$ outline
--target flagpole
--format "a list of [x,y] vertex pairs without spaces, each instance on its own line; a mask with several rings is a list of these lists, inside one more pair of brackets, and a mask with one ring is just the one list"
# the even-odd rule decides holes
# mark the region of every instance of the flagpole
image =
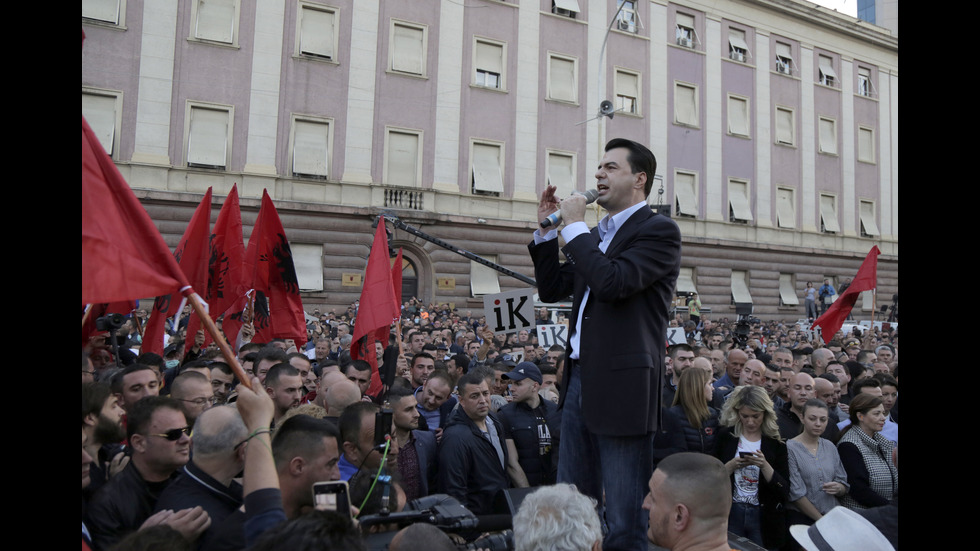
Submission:
[[82,322],[82,327],[84,327],[88,317],[92,309],[93,305],[93,304],[90,303],[86,305],[85,311],[83,315]]
[[192,306],[199,316],[200,320],[217,344],[227,364],[232,368],[240,382],[248,388],[252,390],[251,382],[246,375],[237,358],[204,308],[202,301],[195,291],[188,296]]

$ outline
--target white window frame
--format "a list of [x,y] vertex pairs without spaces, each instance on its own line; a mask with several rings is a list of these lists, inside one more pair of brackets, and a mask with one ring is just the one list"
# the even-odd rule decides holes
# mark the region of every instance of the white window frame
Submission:
[[728,120],[728,135],[750,138],[751,134],[750,99],[747,97],[729,93],[727,110]]
[[[184,146],[185,166],[196,168],[207,168],[227,170],[231,162],[233,147],[234,117],[234,106],[189,100],[187,100],[185,109]],[[200,138],[209,141],[207,135],[196,138],[192,129],[194,114],[198,110],[204,110],[226,113],[227,121],[223,164],[199,163],[191,160],[193,141]]]
[[[795,63],[792,54],[793,49],[792,44],[784,42],[776,41],[775,52],[775,71],[781,74],[792,75],[793,73],[793,66]],[[786,48],[786,52],[779,51],[782,50],[781,46]]]
[[781,186],[776,186],[776,201],[777,227],[787,229],[796,229],[796,196],[795,189]]
[[[228,30],[231,36],[226,40],[222,38],[214,36],[200,36],[204,32],[200,29],[201,11],[200,7],[206,0],[192,0],[192,8],[189,40],[215,44],[229,45],[234,47],[238,47],[240,16],[241,7],[240,0],[226,0],[233,5],[234,14],[233,21],[229,21],[230,27]],[[209,2],[215,2],[215,0],[207,0]]]
[[552,0],[552,12],[553,14],[574,19],[576,18],[577,14],[581,12],[578,2],[578,0]]
[[[793,108],[775,105],[774,128],[775,144],[781,145],[795,147],[796,143],[795,112]],[[782,139],[780,128],[781,123],[780,118],[780,113],[785,113],[789,118],[789,141]]]
[[[383,179],[384,185],[412,189],[417,189],[422,187],[422,169],[424,134],[422,130],[392,126],[385,126]],[[392,151],[392,146],[391,139],[394,134],[405,136],[414,136],[416,140],[416,149],[414,162],[415,168],[414,182],[410,183],[403,182],[392,179],[392,168],[391,164],[395,157]]]
[[680,46],[692,49],[696,49],[696,45],[700,42],[696,28],[697,24],[697,16],[679,11],[675,13],[675,43]]
[[675,169],[674,174],[674,203],[677,214],[696,218],[698,214],[698,204],[699,176],[697,172],[693,171]]
[[[547,69],[547,99],[551,101],[556,101],[578,105],[578,59],[574,57],[552,52],[548,52]],[[562,63],[571,63],[571,67],[572,73],[567,92],[569,97],[562,97],[561,91],[562,87],[555,80],[556,74],[552,71],[557,67],[562,67],[554,62]]]
[[[333,132],[334,126],[333,119],[313,116],[292,114],[291,119],[291,128],[289,142],[289,162],[290,174],[294,177],[313,178],[327,180],[330,174],[330,165],[333,142]],[[301,155],[297,156],[297,145],[303,145],[296,140],[297,127],[302,127],[306,125],[324,126],[324,137],[323,165],[322,169],[310,168],[301,165],[297,172],[297,160],[302,163],[305,156]],[[313,126],[308,127],[312,130]]]
[[619,13],[617,18],[616,29],[623,32],[636,33],[638,32],[637,26],[638,14],[636,7],[636,0],[617,0],[617,10],[621,4],[625,3],[632,7],[623,6]]
[[872,70],[868,67],[858,65],[857,71],[858,73],[856,91],[859,96],[872,97]]
[[[338,63],[338,37],[340,26],[340,10],[332,6],[307,2],[298,2],[297,7],[294,55],[301,58]],[[331,35],[331,43],[326,49],[315,42],[304,41],[303,25],[305,20],[303,12],[319,12],[332,16]],[[309,24],[315,24],[312,20]]]
[[[875,132],[873,128],[865,126],[859,126],[857,134],[857,157],[858,161],[871,164],[876,164],[876,155]],[[870,147],[870,151],[867,151],[867,147]],[[864,145],[867,140],[867,146]],[[867,139],[864,138],[866,134]]]
[[819,198],[820,202],[821,232],[828,233],[839,234],[841,230],[838,219],[837,208],[837,199],[836,195],[822,193]]
[[[472,139],[470,143],[470,192],[477,195],[489,195],[502,196],[504,191],[505,159],[505,143],[499,141],[479,139]],[[493,167],[488,157],[489,149],[484,148],[497,148],[497,166]]]
[[838,147],[837,122],[834,118],[823,116],[818,116],[818,151],[822,154],[838,156]]
[[[116,27],[125,27],[125,20],[127,2],[124,0],[82,0],[82,14],[83,22],[101,25],[106,25]],[[114,11],[114,14],[110,15],[109,11]]]
[[[391,20],[389,34],[389,55],[388,70],[394,73],[421,77],[425,78],[427,75],[427,55],[428,25],[409,22],[392,18]],[[400,49],[396,44],[396,33],[398,28],[414,30],[421,33],[420,48],[418,64],[420,68],[418,72],[396,67],[396,58],[405,53],[404,49]]]
[[838,87],[838,83],[839,79],[834,68],[834,58],[830,56],[822,54],[818,54],[818,74],[819,84],[830,87]]
[[[507,91],[506,75],[507,63],[507,43],[503,42],[481,37],[474,37],[472,58],[473,64],[473,78],[472,85],[478,87],[490,90]],[[478,53],[481,44],[489,46],[500,48],[500,67],[489,67],[481,68],[478,59]],[[497,80],[497,86],[489,85],[486,84],[487,75],[495,75]],[[498,74],[490,69],[500,69]],[[481,72],[484,82],[480,83],[481,77]]]
[[[699,102],[698,85],[679,81],[674,81],[674,124],[696,128],[700,128],[699,107]],[[690,90],[693,94],[693,117],[694,121],[681,120],[683,111],[679,109],[680,105],[679,98],[681,89]]]
[[[616,67],[614,74],[614,95],[616,98],[616,106],[617,112],[633,116],[642,116],[642,107],[641,103],[642,93],[642,78],[641,73],[627,69]],[[621,76],[624,78],[630,78],[635,79],[635,89],[631,90],[625,81],[621,82]],[[633,110],[626,109],[631,101]],[[629,92],[635,93],[635,97],[631,96]]]
[[735,223],[747,223],[754,220],[752,212],[750,194],[750,183],[748,180],[736,178],[729,178],[728,185],[729,221]]
[[[577,157],[575,152],[551,149],[546,149],[546,172],[548,184],[556,186],[556,196],[563,197],[569,196],[572,192],[577,191]],[[565,174],[564,166],[568,166],[568,173]]]
[[861,199],[859,202],[859,217],[860,233],[861,237],[876,237],[880,236],[880,232],[876,223],[875,218],[876,206],[874,201]]
[[[111,130],[102,120],[92,120],[93,118],[86,117],[87,122],[106,151],[112,159],[117,159],[120,139],[123,92],[87,87],[82,87],[83,101],[83,116],[85,96],[102,98],[111,102],[113,107]],[[107,139],[109,147],[105,148]],[[107,137],[106,132],[111,132]]]
[[795,287],[795,274],[781,273],[779,275],[779,284],[780,306],[798,306],[800,303]]
[[742,63],[747,63],[751,55],[747,40],[748,33],[743,29],[735,27],[729,26],[729,35],[728,39],[729,47],[729,59]]
[[323,244],[296,243],[292,242],[290,246],[299,289],[303,291],[311,292],[324,290],[323,278],[324,258]]

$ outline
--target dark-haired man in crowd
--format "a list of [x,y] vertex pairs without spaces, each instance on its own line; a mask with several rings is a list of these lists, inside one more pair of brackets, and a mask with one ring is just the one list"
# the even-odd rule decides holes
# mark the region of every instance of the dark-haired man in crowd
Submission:
[[[87,523],[91,531],[93,541],[99,549],[107,549],[131,532],[136,531],[150,518],[160,494],[178,477],[178,469],[188,462],[190,451],[190,430],[177,401],[166,397],[150,396],[136,402],[128,412],[127,438],[133,452],[129,464],[116,476],[110,479],[93,498],[87,510]],[[179,525],[171,525],[192,541],[211,524],[204,510],[196,506],[190,519],[185,512]]]

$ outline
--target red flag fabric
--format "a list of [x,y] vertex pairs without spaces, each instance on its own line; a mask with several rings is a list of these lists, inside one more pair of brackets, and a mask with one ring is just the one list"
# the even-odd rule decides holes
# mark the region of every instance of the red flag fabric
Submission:
[[[365,273],[357,316],[352,337],[351,353],[352,359],[362,359],[368,361],[372,366],[371,384],[367,394],[375,396],[379,394],[383,387],[378,370],[374,341],[379,339],[384,346],[387,342],[391,323],[400,316],[392,282],[392,272],[389,267],[388,244],[383,217],[378,224]],[[369,337],[363,345],[361,339],[365,336]]]
[[82,303],[108,303],[171,294],[189,287],[189,283],[153,222],[100,144],[97,138],[83,117],[82,122]]
[[[219,213],[210,237],[208,267],[208,281],[203,300],[208,303],[211,319],[215,320],[230,309],[247,290],[244,283],[245,248],[243,239],[242,224],[237,184],[234,184]],[[227,325],[222,325],[222,329],[234,348],[241,322],[239,318]],[[192,312],[188,325],[188,340],[192,341],[197,332],[201,327],[201,321],[196,312]],[[205,346],[212,341],[211,335],[206,333]],[[229,321],[227,315],[225,321]]]
[[402,248],[399,248],[395,261],[392,267],[392,282],[395,299],[395,305],[396,311],[400,312],[402,300],[401,298],[402,288],[403,263]]
[[[209,186],[204,197],[194,213],[174,253],[175,258],[192,286],[199,289],[207,287],[208,248],[212,190]],[[153,352],[162,356],[164,349],[164,339],[165,319],[177,313],[180,304],[179,295],[169,294],[155,298],[152,313],[145,327],[141,349],[141,353]]]
[[246,276],[251,278],[251,288],[255,289],[255,342],[267,342],[274,338],[293,338],[298,349],[306,343],[307,332],[304,312],[299,291],[299,287],[291,252],[280,218],[266,189],[264,190],[262,204],[246,250]]
[[814,326],[820,326],[824,340],[829,341],[841,327],[852,309],[860,293],[869,290],[876,288],[876,277],[877,259],[881,249],[874,245],[863,262],[852,282],[838,299],[828,308],[826,312],[814,321]]

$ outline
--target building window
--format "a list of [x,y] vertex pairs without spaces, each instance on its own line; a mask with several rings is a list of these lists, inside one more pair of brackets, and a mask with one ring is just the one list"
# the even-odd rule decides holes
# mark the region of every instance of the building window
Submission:
[[553,0],[552,5],[552,13],[573,19],[575,19],[580,10],[578,0]]
[[692,267],[685,267],[681,266],[675,286],[676,293],[683,294],[697,293],[696,283],[695,285],[696,278],[695,269]]
[[300,291],[324,291],[323,280],[323,244],[290,243],[290,250],[292,254],[294,267]]
[[548,99],[573,103],[577,102],[577,61],[575,58],[556,55],[548,53]]
[[790,45],[782,42],[776,42],[776,48],[775,46],[776,56],[775,62],[776,64],[776,71],[783,74],[790,75],[792,74],[793,57],[792,56],[792,49]]
[[226,169],[231,150],[233,118],[233,107],[193,103],[189,102],[187,114],[187,140],[186,161],[188,167]]
[[417,188],[421,186],[421,167],[422,135],[421,131],[386,128],[385,163],[383,178],[385,185]]
[[680,215],[690,217],[696,217],[698,213],[697,196],[698,198],[697,174],[692,172],[687,172],[675,171],[674,180],[675,204],[676,212]]
[[859,208],[860,224],[860,233],[861,237],[874,237],[880,235],[875,219],[875,205],[873,201],[861,200]]
[[728,95],[728,131],[730,135],[749,137],[749,99],[741,96]]
[[473,194],[500,196],[503,192],[503,146],[497,143],[479,142],[473,141],[471,147],[471,189]]
[[125,3],[118,0],[82,0],[82,18],[87,20],[119,26],[124,24]]
[[731,294],[732,298],[731,305],[742,304],[752,304],[752,299],[749,289],[748,272],[739,270],[733,270],[731,274]]
[[831,118],[821,116],[819,119],[819,153],[836,155],[838,153],[837,142],[837,135],[836,120]]
[[872,88],[871,69],[864,67],[858,67],[857,94],[868,97],[872,97]]
[[639,99],[642,97],[640,91],[640,77],[639,73],[629,71],[620,69],[616,69],[615,76],[615,83],[616,109],[621,112],[636,115],[641,115]]
[[833,66],[833,58],[823,55],[819,55],[818,62],[819,82],[824,85],[832,87],[836,86],[838,78]]
[[734,179],[730,179],[728,183],[729,213],[729,221],[735,223],[746,223],[753,220],[752,211],[749,198],[749,182],[744,180]]
[[575,167],[575,154],[569,153],[548,151],[547,158],[547,166],[548,184],[556,187],[555,195],[559,197],[566,197],[576,190]]
[[337,26],[339,14],[337,10],[320,5],[300,3],[299,8],[299,28],[297,40],[297,51],[299,55],[336,61],[337,45]]
[[426,26],[392,20],[389,45],[389,67],[391,71],[420,76],[425,76],[426,72],[427,32]]
[[729,27],[729,57],[733,60],[744,63],[747,61],[749,50],[746,40],[746,34],[744,30]]
[[677,82],[675,82],[674,96],[675,114],[675,123],[690,126],[697,127],[699,122],[698,113],[698,102],[697,89],[696,85]]
[[833,233],[835,234],[840,232],[840,226],[838,220],[836,200],[836,196],[831,195],[821,194],[820,201],[821,231],[825,233]]
[[617,29],[623,31],[637,33],[637,23],[636,2],[633,0],[618,0],[617,7],[621,6],[617,19]]
[[781,273],[779,276],[779,284],[780,306],[799,306],[799,299],[796,292],[793,274],[787,274]]
[[107,154],[114,158],[118,148],[118,140],[121,123],[121,93],[90,89],[82,89],[82,114],[97,137]]
[[796,227],[794,189],[779,187],[776,190],[777,222],[778,227],[792,229]]
[[675,14],[676,22],[676,28],[675,33],[676,39],[676,43],[681,46],[689,48],[694,48],[696,35],[695,28],[695,16],[678,12]]
[[294,116],[292,121],[291,152],[291,159],[292,175],[298,176],[327,179],[329,175],[329,157],[331,138],[331,121],[312,118],[299,118]]
[[237,34],[239,18],[239,0],[196,0],[192,5],[192,35],[194,39],[237,45]]
[[[472,260],[470,262],[471,266],[470,277],[471,296],[476,297],[488,294],[497,294],[501,292],[498,277],[498,272],[494,269]],[[489,255],[485,254],[479,256],[491,262],[496,263],[497,259],[497,255]]]
[[775,125],[776,129],[775,134],[777,144],[793,146],[795,143],[795,112],[791,109],[777,106],[775,110]]
[[872,163],[876,163],[876,151],[874,139],[874,130],[866,127],[858,127],[858,160],[863,162]]
[[478,38],[475,42],[474,64],[475,68],[475,77],[474,84],[481,87],[497,89],[505,89],[505,76],[504,72],[505,62],[505,47],[503,43],[489,41]]

